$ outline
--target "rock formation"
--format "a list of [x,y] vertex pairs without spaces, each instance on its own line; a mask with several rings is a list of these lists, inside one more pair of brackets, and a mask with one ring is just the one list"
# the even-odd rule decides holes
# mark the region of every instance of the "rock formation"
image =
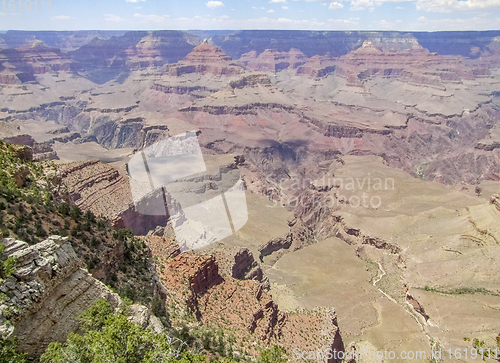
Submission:
[[184,112],[195,111],[202,111],[217,115],[224,114],[256,114],[256,108],[274,108],[291,109],[293,103],[284,93],[273,84],[267,75],[260,73],[242,75],[239,79],[229,82],[227,86],[220,90],[200,100],[195,102],[193,106],[180,109]]
[[29,45],[14,49],[11,48],[0,50],[0,84],[9,84],[7,85],[21,84],[29,82],[36,82],[35,76],[49,72],[69,72],[75,68],[74,63],[67,55],[62,54],[58,48],[52,48],[47,46],[40,41],[36,41]]
[[0,35],[0,39],[4,41],[5,47],[17,48],[28,45],[34,41],[38,40],[51,47],[59,48],[64,52],[72,51],[81,47],[97,37],[101,39],[108,39],[114,36],[122,36],[126,31],[104,31],[100,30],[86,31],[26,31],[10,30],[5,33]]
[[111,220],[113,224],[116,228],[130,228],[137,234],[147,234],[150,230],[155,228],[159,224],[166,224],[166,216],[149,216],[138,213],[135,208],[128,180],[121,175],[117,170],[96,160],[91,160],[86,162],[72,163],[60,166],[60,172],[63,183],[67,186],[71,202],[78,206],[84,211],[90,210],[97,216],[101,215]]
[[39,357],[51,341],[64,341],[69,333],[74,332],[78,329],[78,323],[76,317],[88,309],[91,304],[98,299],[107,299],[114,308],[120,304],[120,298],[100,282],[92,277],[82,265],[67,239],[55,235],[40,243],[29,247],[27,243],[8,238],[2,240],[6,247],[1,258],[16,257],[16,263],[15,270],[12,276],[4,280],[0,285],[0,289],[7,299],[2,303],[0,312],[1,316],[2,332],[12,333],[17,336],[20,342],[19,350],[28,352],[30,356]]
[[[255,347],[278,343],[290,349],[297,344],[311,350],[331,348],[343,349],[343,345],[334,311],[318,310],[313,312],[295,311],[289,314],[281,310],[268,291],[267,280],[263,284],[258,281],[263,272],[248,249],[231,250],[219,249],[213,254],[196,255],[192,252],[184,253],[172,258],[170,245],[177,245],[171,240],[154,237],[148,243],[158,261],[160,268],[160,278],[167,291],[166,305],[177,311],[187,308],[202,325],[219,326],[234,333],[236,340],[234,349],[244,341],[251,339],[256,341]],[[251,353],[256,354],[257,350],[251,347]]]
[[324,56],[317,55],[310,58],[302,65],[297,68],[297,75],[307,75],[311,77],[323,77],[335,71],[336,67],[334,58],[328,54]]
[[193,46],[187,42],[183,33],[178,31],[155,31],[151,32],[141,31],[131,32],[119,36],[108,39],[95,38],[87,44],[70,53],[71,57],[81,65],[83,69],[91,72],[100,68],[131,68],[155,66],[161,66],[168,63],[173,63],[181,59],[192,50]]
[[277,72],[286,69],[295,69],[303,65],[307,60],[307,58],[300,50],[292,48],[289,52],[281,52],[268,49],[257,55],[256,50],[242,55],[239,61],[248,68],[257,71],[268,71]]
[[400,51],[386,51],[374,45],[371,40],[366,40],[361,47],[339,58],[336,72],[347,79],[348,85],[361,86],[363,81],[372,76],[382,76],[386,78],[398,78],[411,84],[441,89],[445,89],[443,82],[470,80],[475,78],[474,70],[463,65],[462,58],[455,56],[445,56],[430,52],[417,44],[408,49]]
[[193,49],[183,60],[176,64],[164,67],[164,71],[169,73],[172,76],[180,76],[183,74],[195,73],[219,75],[237,75],[243,73],[244,69],[236,63],[232,61],[231,57],[227,56],[220,48],[210,44],[206,40]]
[[258,264],[254,259],[253,254],[246,248],[241,248],[234,256],[234,264],[232,268],[232,277],[237,279],[248,280],[255,279],[262,282],[263,274],[262,270]]

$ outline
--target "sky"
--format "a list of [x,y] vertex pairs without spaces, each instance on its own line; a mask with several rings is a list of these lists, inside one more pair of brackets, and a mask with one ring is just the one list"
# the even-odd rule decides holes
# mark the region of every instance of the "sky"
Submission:
[[409,31],[475,30],[500,30],[500,0],[306,0],[184,0],[180,1],[156,0],[0,0],[0,30],[156,30],[167,29],[190,30],[290,29],[303,30],[386,30]]

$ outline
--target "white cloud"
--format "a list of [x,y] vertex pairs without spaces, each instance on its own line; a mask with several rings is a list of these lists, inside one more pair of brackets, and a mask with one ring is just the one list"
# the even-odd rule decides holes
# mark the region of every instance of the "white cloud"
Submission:
[[286,3],[286,0],[270,0],[269,3]]
[[333,10],[340,9],[341,9],[345,6],[341,3],[337,2],[331,2],[329,6],[329,9]]
[[191,29],[196,26],[201,28],[212,29],[233,29],[237,28],[248,29],[273,29],[296,30],[312,30],[310,29],[326,30],[331,29],[331,25],[327,22],[323,22],[312,19],[304,20],[296,20],[284,18],[274,19],[267,17],[260,17],[262,18],[246,19],[236,19],[232,18],[228,19],[223,19],[219,18],[216,22],[211,19],[175,18],[169,20],[168,25],[169,29]]
[[219,1],[208,1],[206,4],[206,6],[213,9],[216,8],[220,7],[224,7],[224,6],[223,2]]
[[347,19],[328,19],[328,22],[333,24],[340,25],[358,25],[359,23],[360,18],[351,18]]
[[125,0],[126,2],[133,3],[143,2],[146,0]]
[[143,8],[141,6],[137,6],[137,7],[134,8],[137,9],[139,10]]
[[444,31],[463,30],[461,31],[470,30],[489,30],[494,28],[498,28],[498,20],[490,19],[482,17],[474,17],[466,19],[457,18],[453,19],[452,18],[438,19],[428,19],[421,15],[416,22],[409,24],[408,29],[415,31],[419,30],[426,31]]
[[[158,18],[152,18],[148,22],[145,17],[132,16],[126,19],[133,28],[144,30],[158,30],[169,29],[186,30],[195,28],[228,30],[233,29],[272,29],[295,30],[344,30],[348,31],[357,30],[395,30],[408,32],[415,31],[463,30],[482,30],[498,28],[499,20],[500,14],[477,16],[473,15],[464,19],[454,19],[464,16],[443,16],[451,19],[439,19],[434,16],[422,17],[412,22],[395,20],[388,18],[384,21],[361,21],[361,16],[356,15],[346,18],[336,15],[339,11],[325,12],[331,16],[329,20],[308,18],[303,20],[297,20],[289,16],[277,16],[280,12],[278,7],[272,15],[262,11],[262,16],[244,19],[225,16],[212,16],[202,13],[195,17],[169,18],[164,15]],[[116,28],[116,26],[122,26],[127,23],[107,22],[108,28]],[[349,3],[343,2],[344,9],[349,8]],[[162,17],[166,20],[162,22],[155,22],[154,19],[161,20]],[[321,2],[317,2],[318,8],[328,10],[320,6]],[[0,17],[4,22],[7,17]],[[70,24],[71,22],[64,22],[61,24]],[[252,4],[246,9],[250,10]]]
[[110,22],[120,22],[126,20],[119,16],[112,14],[104,14],[104,20]]
[[137,13],[133,15],[135,19],[136,18],[139,19],[145,22],[152,23],[160,23],[165,21],[168,17],[167,15],[159,16],[161,15],[151,14],[147,14],[149,15],[143,14],[139,14]]
[[0,16],[6,16],[7,14],[0,12]]
[[[330,1],[320,0],[292,0],[295,1],[316,2],[320,2],[324,5],[328,5],[328,3],[336,5],[329,5],[331,6],[340,8],[337,4],[344,5],[341,3],[350,3],[350,10],[354,11],[355,10],[364,10],[368,9],[373,11],[375,7],[383,5],[385,3],[417,2],[422,0],[344,0]],[[467,0],[470,1],[500,1],[500,0]],[[441,1],[448,1],[446,0],[438,0]],[[452,1],[459,1],[457,0],[449,0]],[[425,0],[428,1],[434,1],[432,0]]]
[[[430,12],[440,12],[447,13],[457,11],[487,11],[493,9],[500,9],[500,0],[337,0],[329,3],[332,4],[350,3],[350,10],[354,11],[361,10],[368,10],[372,11],[377,7],[387,3],[397,4],[396,9],[400,10],[405,9],[398,3],[411,2],[416,4],[416,9],[418,10]],[[325,4],[325,0],[294,0],[292,1],[320,2]]]
[[375,6],[375,1],[373,0],[353,0],[352,2],[351,0],[351,5],[350,9],[351,11],[366,10],[366,8],[374,8]]
[[386,20],[381,20],[374,23],[376,24],[378,29],[391,30],[392,30],[395,28],[396,24],[396,22],[390,22]]
[[290,8],[287,6],[282,6],[282,9],[287,10]]
[[496,8],[500,8],[500,0],[433,0],[418,0],[416,6],[418,10],[433,12],[442,12],[446,13],[456,11],[474,11],[487,10]]
[[73,19],[75,18],[70,16],[64,15],[57,15],[59,16],[54,16],[53,19],[60,20],[66,20]]
[[274,13],[275,11],[271,9],[272,10],[268,10],[267,13]]

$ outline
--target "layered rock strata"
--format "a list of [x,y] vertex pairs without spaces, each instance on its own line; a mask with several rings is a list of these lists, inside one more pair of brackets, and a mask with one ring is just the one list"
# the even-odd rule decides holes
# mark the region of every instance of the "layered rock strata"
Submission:
[[7,278],[1,282],[0,289],[6,297],[0,308],[2,333],[12,333],[18,337],[20,343],[19,350],[28,352],[30,356],[37,357],[41,355],[50,342],[64,341],[69,333],[77,331],[79,325],[76,318],[85,311],[98,299],[107,299],[113,307],[117,307],[120,302],[119,297],[98,280],[94,279],[82,265],[67,238],[52,236],[46,240],[33,246],[21,241],[17,241],[12,238],[2,239],[6,247],[1,258],[15,257],[16,261],[15,271],[12,276]]
[[176,64],[165,66],[163,70],[173,76],[180,76],[184,74],[195,73],[199,73],[203,74],[207,73],[217,75],[237,75],[243,73],[244,69],[236,63],[218,47],[210,45],[206,40],[196,47],[181,61]]

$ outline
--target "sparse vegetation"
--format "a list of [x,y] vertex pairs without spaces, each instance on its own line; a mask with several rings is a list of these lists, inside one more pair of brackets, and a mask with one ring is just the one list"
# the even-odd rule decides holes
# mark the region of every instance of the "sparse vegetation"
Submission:
[[0,363],[25,363],[27,355],[26,353],[17,352],[18,342],[17,338],[9,338],[3,337],[0,341]]
[[423,290],[431,292],[446,294],[452,295],[475,294],[479,294],[496,296],[500,296],[500,294],[481,287],[478,288],[466,287],[447,289],[433,288],[427,285],[423,288]]
[[114,313],[106,300],[98,300],[89,310],[81,315],[79,319],[81,325],[82,335],[71,333],[65,343],[51,343],[41,358],[41,362],[48,363],[61,363],[70,361],[79,362],[104,362],[131,363],[178,362],[206,363],[206,356],[202,354],[191,353],[186,348],[186,343],[179,339],[165,334],[157,334],[144,329],[137,324],[129,322],[125,313],[126,307],[122,307],[122,311]]

